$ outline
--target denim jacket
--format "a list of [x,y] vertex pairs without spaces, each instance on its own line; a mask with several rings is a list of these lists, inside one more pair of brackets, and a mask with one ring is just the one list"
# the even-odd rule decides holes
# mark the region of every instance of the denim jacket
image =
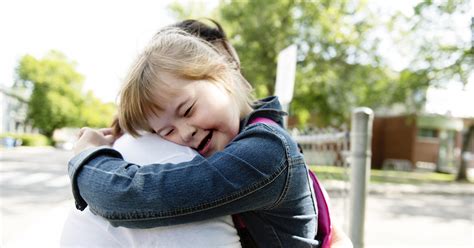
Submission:
[[[76,207],[82,211],[88,204],[91,211],[105,218],[115,226],[122,226],[132,228],[147,228],[193,222],[226,215],[240,214],[253,238],[259,247],[318,247],[319,241],[315,240],[317,229],[317,212],[314,196],[304,160],[295,142],[281,126],[283,113],[276,97],[270,97],[259,101],[253,112],[241,121],[239,134],[222,150],[207,158],[198,155],[191,161],[178,164],[164,164],[145,166],[127,163],[117,151],[107,147],[99,147],[86,150],[72,158],[68,165]],[[263,117],[273,119],[278,125],[260,123],[248,124],[255,117]]]

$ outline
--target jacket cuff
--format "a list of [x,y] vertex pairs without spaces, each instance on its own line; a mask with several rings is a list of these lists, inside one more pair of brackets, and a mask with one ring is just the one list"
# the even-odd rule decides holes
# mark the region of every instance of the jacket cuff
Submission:
[[73,196],[75,200],[75,204],[77,209],[83,211],[87,206],[87,204],[83,198],[81,197],[80,192],[78,187],[77,178],[83,166],[93,159],[94,159],[100,156],[108,156],[123,159],[122,155],[117,151],[113,149],[108,146],[98,146],[100,147],[95,147],[87,149],[78,154],[71,159],[68,164],[68,172],[71,182]]

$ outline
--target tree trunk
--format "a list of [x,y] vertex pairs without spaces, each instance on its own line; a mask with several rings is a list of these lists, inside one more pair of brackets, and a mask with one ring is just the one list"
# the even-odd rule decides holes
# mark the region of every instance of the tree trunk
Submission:
[[463,138],[463,141],[461,155],[461,160],[458,172],[456,177],[456,181],[466,181],[468,180],[467,175],[467,161],[468,160],[464,159],[464,154],[468,152],[469,147],[471,138],[474,133],[474,125],[471,125],[466,133]]

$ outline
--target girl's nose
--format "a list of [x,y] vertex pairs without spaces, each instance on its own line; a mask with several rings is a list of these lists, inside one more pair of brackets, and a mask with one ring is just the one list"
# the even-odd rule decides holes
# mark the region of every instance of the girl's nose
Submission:
[[197,128],[194,127],[194,126],[187,123],[184,123],[181,125],[180,132],[182,140],[186,143],[191,143],[189,142],[193,141],[194,136],[197,134]]

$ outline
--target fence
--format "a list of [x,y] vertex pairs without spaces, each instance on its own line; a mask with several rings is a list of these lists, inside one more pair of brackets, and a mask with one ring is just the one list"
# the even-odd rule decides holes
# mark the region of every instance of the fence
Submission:
[[345,166],[347,165],[347,159],[349,155],[349,150],[350,146],[349,139],[349,132],[345,130],[342,131],[334,129],[320,129],[311,134],[301,135],[294,135],[293,137],[296,141],[302,147],[305,158],[308,165],[322,165]]

